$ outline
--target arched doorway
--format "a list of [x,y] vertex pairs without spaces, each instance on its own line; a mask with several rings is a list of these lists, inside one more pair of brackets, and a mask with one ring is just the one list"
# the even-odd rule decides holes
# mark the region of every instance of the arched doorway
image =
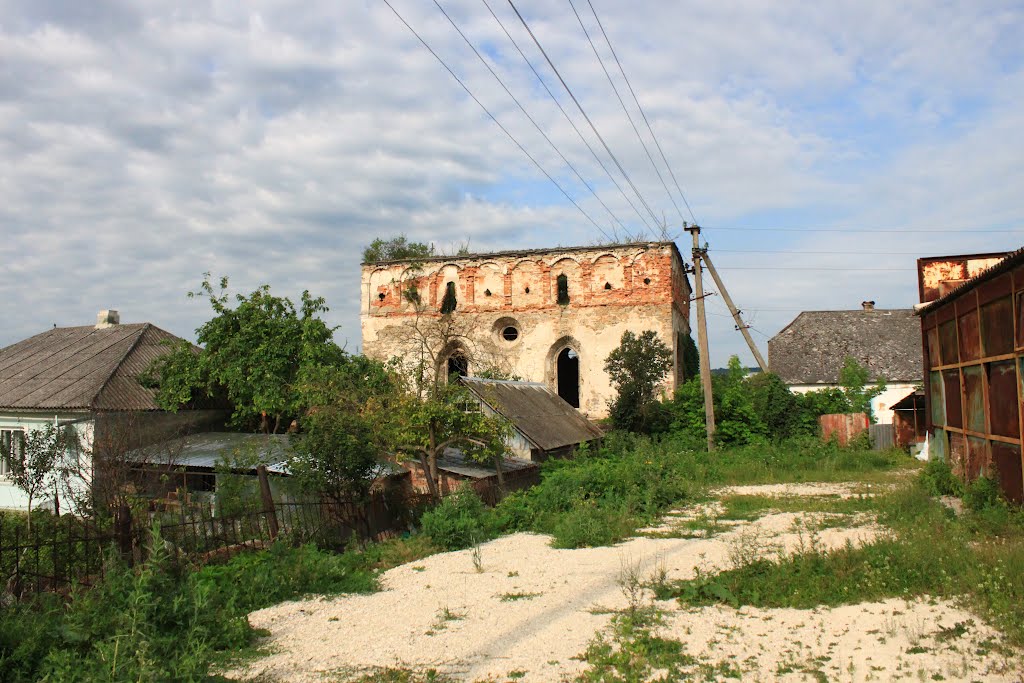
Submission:
[[566,347],[558,353],[555,364],[557,393],[564,400],[575,408],[580,408],[579,373],[579,357],[576,351],[570,347]]
[[462,351],[457,350],[448,357],[446,366],[447,368],[446,377],[450,377],[454,374],[460,377],[464,377],[468,376],[468,360]]

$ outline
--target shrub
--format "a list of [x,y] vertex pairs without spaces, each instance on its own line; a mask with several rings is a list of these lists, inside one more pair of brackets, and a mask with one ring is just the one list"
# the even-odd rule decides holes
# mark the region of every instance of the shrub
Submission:
[[422,530],[438,546],[447,550],[456,550],[468,547],[492,537],[497,531],[494,513],[488,509],[472,489],[462,488],[444,499],[434,508],[424,513],[421,519]]
[[581,502],[565,513],[558,516],[551,529],[551,533],[554,537],[553,546],[557,548],[578,548],[610,545],[629,536],[636,527],[635,521],[624,508],[602,507],[592,502]]
[[963,488],[963,501],[966,507],[974,512],[979,512],[987,509],[1004,507],[1006,503],[1002,500],[997,480],[984,476],[980,476]]
[[948,463],[944,460],[932,457],[926,464],[919,476],[919,484],[932,496],[959,496],[963,494],[963,486],[961,481],[954,476]]

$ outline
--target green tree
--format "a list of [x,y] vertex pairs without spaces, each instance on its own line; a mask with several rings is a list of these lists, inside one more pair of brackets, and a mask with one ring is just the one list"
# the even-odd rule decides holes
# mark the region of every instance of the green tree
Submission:
[[433,244],[429,244],[409,241],[404,233],[388,239],[376,238],[363,250],[363,263],[373,263],[396,260],[415,260],[433,257],[436,252]]
[[303,412],[304,407],[298,387],[306,374],[318,367],[339,363],[347,354],[333,342],[334,328],[328,327],[319,316],[328,311],[325,300],[304,291],[299,309],[286,297],[272,296],[269,285],[263,285],[248,295],[235,295],[233,304],[227,291],[228,279],[224,277],[215,288],[207,272],[198,292],[190,292],[189,296],[207,299],[215,315],[196,330],[200,350],[185,341],[156,361],[150,373],[156,379],[158,403],[166,409],[172,410],[206,401],[227,400],[233,407],[232,422],[236,427],[277,433]]
[[847,356],[844,360],[844,365],[840,372],[839,383],[850,404],[851,412],[865,412],[874,423],[875,419],[871,405],[872,400],[886,390],[885,380],[881,378],[873,385],[869,386],[870,371],[851,356]]
[[467,457],[478,462],[495,464],[498,473],[499,485],[503,485],[500,464],[507,452],[506,440],[511,430],[507,421],[499,416],[489,416],[483,412],[467,389],[456,381],[433,383],[428,391],[422,392],[407,383],[380,422],[389,432],[389,440],[400,457],[417,461],[422,467],[432,496],[439,501],[437,459],[448,447],[457,447]]
[[[59,478],[59,465],[63,458],[67,442],[66,428],[48,423],[40,428],[27,430],[22,436],[19,454],[17,445],[13,444],[10,451],[14,457],[10,457],[8,476],[12,483],[26,494],[30,513],[33,508],[33,502],[41,495],[50,491],[55,491]],[[27,528],[31,533],[32,513],[27,516]]]
[[651,431],[652,426],[660,419],[662,412],[656,403],[655,390],[672,366],[672,353],[668,346],[658,338],[654,331],[648,330],[637,336],[631,331],[623,332],[619,346],[610,353],[605,362],[605,367],[616,390],[616,396],[610,403],[610,413],[613,424],[618,428],[639,432]]
[[363,356],[350,356],[337,366],[323,366],[310,373],[301,388],[308,410],[300,420],[301,433],[295,437],[289,469],[303,487],[336,502],[366,499],[373,481],[390,451],[386,430],[381,428],[381,421],[390,413],[396,402],[395,395],[400,388],[394,376],[383,364]]
[[689,333],[682,337],[683,369],[683,379],[688,380],[699,376],[699,352],[692,337]]

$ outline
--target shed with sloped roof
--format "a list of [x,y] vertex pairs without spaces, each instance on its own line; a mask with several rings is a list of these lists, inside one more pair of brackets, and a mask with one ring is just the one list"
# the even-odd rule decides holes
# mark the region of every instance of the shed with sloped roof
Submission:
[[572,454],[580,444],[597,442],[602,436],[603,432],[544,383],[463,377],[461,381],[486,410],[504,416],[513,426],[514,434],[510,448],[517,457],[535,461],[541,461],[551,457],[564,457]]

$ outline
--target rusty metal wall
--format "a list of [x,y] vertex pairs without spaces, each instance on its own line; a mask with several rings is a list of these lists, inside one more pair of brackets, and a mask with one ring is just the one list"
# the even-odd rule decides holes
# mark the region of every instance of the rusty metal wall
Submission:
[[[968,481],[983,474],[997,478],[1006,497],[1017,502],[1024,502],[1024,457],[1021,440],[1024,411],[1022,392],[1024,377],[1024,262],[1017,262],[1013,257],[990,273],[974,280],[951,277],[959,287],[953,295],[924,310],[922,317],[923,356],[927,365],[925,376],[928,424],[933,454],[947,457],[955,472]],[[980,263],[990,259],[958,256],[944,263],[939,259],[923,260],[930,271],[921,270],[919,276],[921,291],[933,300],[942,294],[939,276],[975,275]]]
[[828,414],[820,416],[819,421],[823,440],[835,438],[840,445],[846,446],[858,435],[868,429],[869,423],[867,415],[863,413],[852,413],[848,414]]

